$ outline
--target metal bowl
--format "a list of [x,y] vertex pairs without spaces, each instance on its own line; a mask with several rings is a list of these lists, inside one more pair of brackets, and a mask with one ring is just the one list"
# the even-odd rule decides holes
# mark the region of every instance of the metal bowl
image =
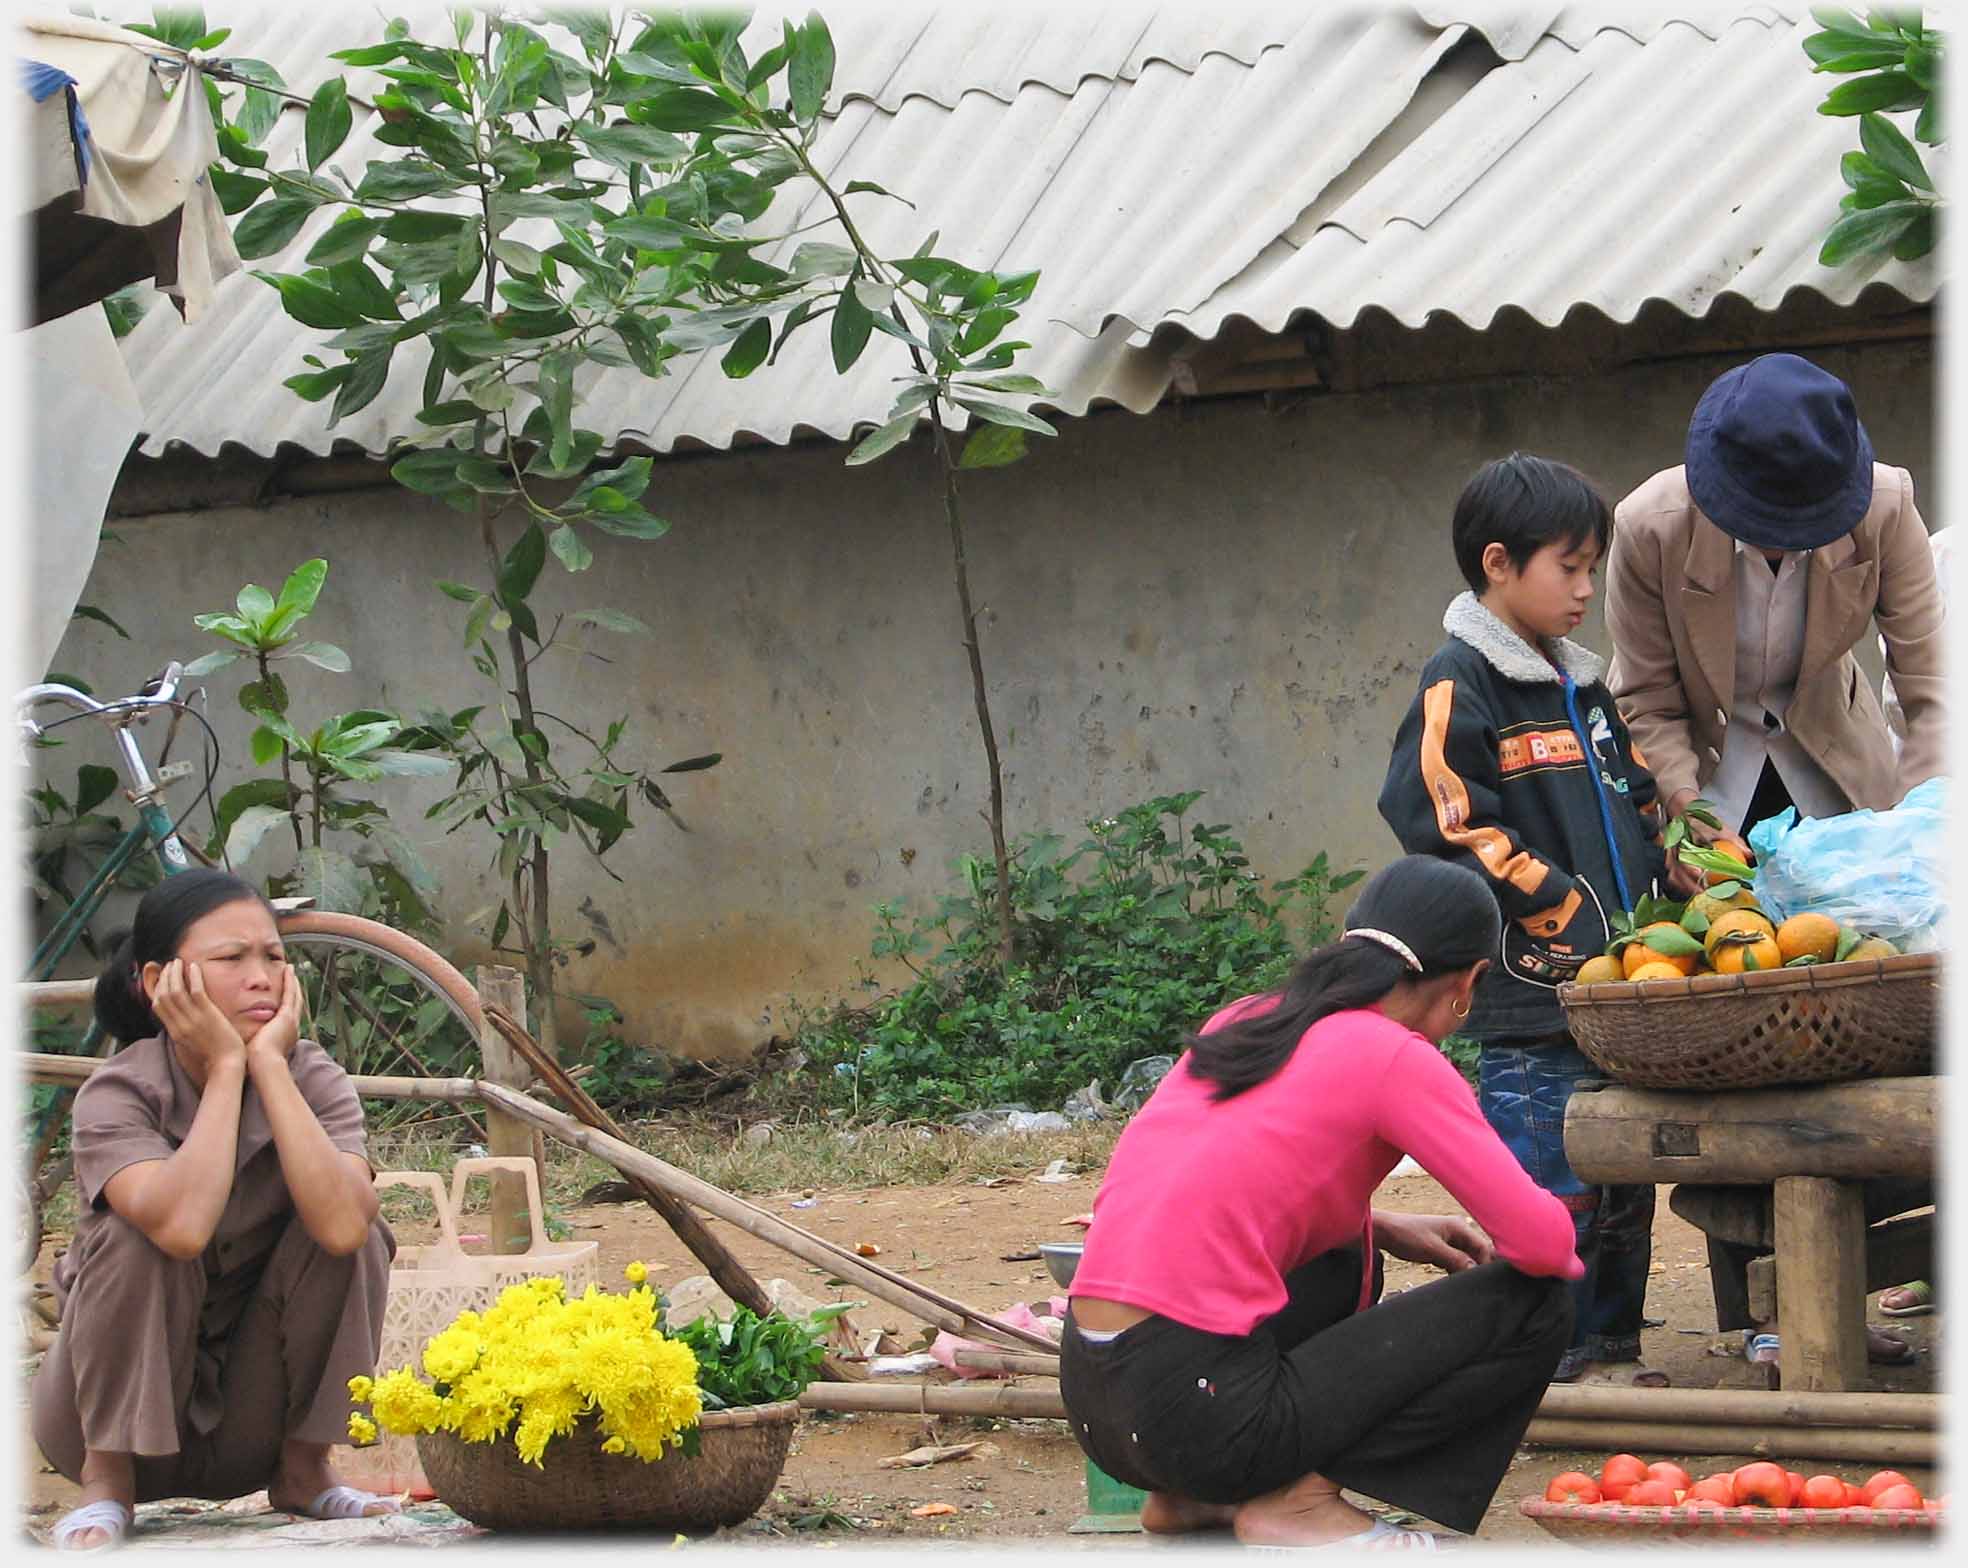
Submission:
[[1084,1242],[1045,1242],[1039,1244],[1039,1250],[1047,1268],[1055,1282],[1063,1288],[1071,1285],[1084,1248]]

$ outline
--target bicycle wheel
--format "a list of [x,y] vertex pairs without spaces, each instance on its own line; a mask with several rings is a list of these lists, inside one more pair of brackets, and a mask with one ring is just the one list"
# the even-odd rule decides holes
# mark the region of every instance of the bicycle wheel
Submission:
[[[280,932],[302,988],[304,1030],[350,1074],[447,1077],[476,1071],[482,1013],[475,991],[456,968],[420,942],[388,926],[356,916],[306,911],[280,917]],[[389,1124],[434,1112],[433,1102],[398,1101],[371,1119]]]

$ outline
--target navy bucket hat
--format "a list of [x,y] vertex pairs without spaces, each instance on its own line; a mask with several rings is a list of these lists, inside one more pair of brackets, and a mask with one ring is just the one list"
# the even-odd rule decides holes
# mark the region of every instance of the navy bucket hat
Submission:
[[1864,515],[1871,501],[1874,453],[1845,382],[1797,355],[1778,353],[1761,356],[1720,376],[1703,395],[1689,424],[1684,467],[1690,494],[1705,515],[1731,536],[1755,548],[1792,551],[1816,549],[1849,533]]

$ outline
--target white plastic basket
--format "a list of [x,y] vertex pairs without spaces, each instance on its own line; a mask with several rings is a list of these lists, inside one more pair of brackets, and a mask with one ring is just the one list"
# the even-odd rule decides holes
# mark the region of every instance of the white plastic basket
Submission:
[[[546,1237],[537,1168],[531,1158],[492,1156],[457,1161],[448,1191],[442,1178],[433,1172],[396,1171],[377,1173],[376,1187],[409,1187],[426,1192],[436,1213],[439,1237],[431,1244],[401,1246],[391,1268],[378,1373],[404,1366],[420,1367],[423,1345],[465,1309],[485,1310],[505,1287],[532,1277],[557,1274],[565,1280],[570,1297],[596,1282],[597,1242],[555,1244]],[[521,1174],[525,1182],[530,1236],[525,1252],[500,1254],[466,1252],[457,1225],[469,1179],[477,1175],[508,1171]],[[333,1457],[346,1481],[383,1494],[428,1489],[413,1438],[385,1434],[372,1446],[339,1448]]]

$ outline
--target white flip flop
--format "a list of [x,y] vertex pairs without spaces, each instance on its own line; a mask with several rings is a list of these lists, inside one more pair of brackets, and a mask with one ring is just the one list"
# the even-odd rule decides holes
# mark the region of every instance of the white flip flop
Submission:
[[1434,1533],[1395,1526],[1377,1517],[1368,1530],[1343,1537],[1331,1542],[1307,1546],[1252,1544],[1244,1549],[1268,1552],[1326,1552],[1411,1550],[1434,1551],[1441,1549],[1440,1539]]
[[[401,1505],[394,1499],[346,1485],[336,1485],[325,1490],[315,1498],[303,1512],[305,1516],[319,1520],[337,1520],[384,1516],[401,1512]],[[370,1515],[367,1510],[378,1502],[386,1505],[381,1514]]]
[[[50,1533],[50,1540],[57,1549],[73,1551],[83,1555],[111,1550],[121,1545],[134,1522],[133,1509],[113,1499],[101,1499],[77,1507],[57,1521]],[[65,1544],[73,1536],[90,1529],[107,1531],[108,1539],[92,1547],[72,1548]]]

